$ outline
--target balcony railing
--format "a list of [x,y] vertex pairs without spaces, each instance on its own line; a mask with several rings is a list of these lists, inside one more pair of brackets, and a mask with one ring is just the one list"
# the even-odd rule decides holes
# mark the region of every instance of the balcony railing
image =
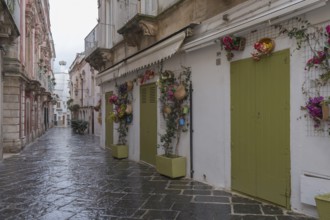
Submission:
[[[105,41],[103,40],[105,36],[106,25],[104,24],[97,24],[94,28],[85,38],[85,55],[87,56],[98,47],[105,47]],[[101,34],[105,33],[104,34],[104,35]]]

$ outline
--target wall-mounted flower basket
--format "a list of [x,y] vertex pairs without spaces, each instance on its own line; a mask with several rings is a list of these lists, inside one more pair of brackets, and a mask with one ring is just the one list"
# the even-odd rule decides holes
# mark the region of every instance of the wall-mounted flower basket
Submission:
[[267,56],[271,54],[273,51],[275,47],[275,42],[273,39],[269,38],[263,38],[254,44],[255,51],[251,53],[253,59],[257,61],[259,61],[263,56]]
[[221,41],[222,45],[227,52],[227,60],[229,61],[233,58],[234,54],[233,55],[232,51],[242,51],[245,49],[246,39],[242,37],[237,37],[229,35],[222,38]]

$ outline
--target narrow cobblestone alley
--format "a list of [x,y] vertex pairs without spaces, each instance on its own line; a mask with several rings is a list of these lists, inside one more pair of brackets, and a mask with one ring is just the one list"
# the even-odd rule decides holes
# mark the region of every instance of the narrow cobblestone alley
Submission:
[[73,134],[70,129],[60,128],[53,128],[33,144],[25,148],[21,154],[11,157],[0,162],[0,219],[43,219],[47,220],[60,219],[80,220],[89,219],[203,219],[236,220],[240,219],[249,220],[268,220],[313,219],[285,211],[276,207],[245,198],[223,191],[214,189],[208,185],[187,179],[171,180],[157,174],[153,167],[127,160],[116,160],[111,157],[111,152],[99,147],[98,137]]

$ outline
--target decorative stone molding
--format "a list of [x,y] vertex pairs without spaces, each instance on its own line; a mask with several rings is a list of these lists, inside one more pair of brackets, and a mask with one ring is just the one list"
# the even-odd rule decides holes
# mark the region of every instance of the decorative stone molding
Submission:
[[25,16],[25,21],[26,27],[25,32],[26,30],[26,36],[30,36],[31,31],[34,27],[35,20],[34,15],[34,8],[31,3],[29,3],[26,5]]
[[19,31],[10,13],[7,8],[2,5],[3,4],[1,0],[0,5],[0,46],[5,45],[9,45],[13,40],[19,36]]
[[41,29],[40,25],[35,25],[35,36],[36,46],[40,45],[42,42],[42,27]]
[[33,91],[38,93],[39,89],[40,91],[40,86],[41,86],[40,82],[36,80],[31,80],[26,86],[26,91]]
[[128,45],[129,46],[138,47],[139,49],[145,37],[153,38],[157,35],[158,27],[156,18],[153,16],[138,14],[137,14],[120,29],[119,28],[118,33],[123,35],[124,38]]

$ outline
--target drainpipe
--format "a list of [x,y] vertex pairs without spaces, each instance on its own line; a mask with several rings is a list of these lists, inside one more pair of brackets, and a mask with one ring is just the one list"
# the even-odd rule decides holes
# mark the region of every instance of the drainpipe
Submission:
[[192,95],[193,91],[192,87],[192,83],[190,82],[189,90],[190,96],[189,95],[190,109],[190,176],[192,180],[194,176],[193,163],[193,109],[193,104]]
[[81,75],[81,106],[82,108],[84,103],[83,102],[83,90],[84,92],[83,87],[83,78]]

